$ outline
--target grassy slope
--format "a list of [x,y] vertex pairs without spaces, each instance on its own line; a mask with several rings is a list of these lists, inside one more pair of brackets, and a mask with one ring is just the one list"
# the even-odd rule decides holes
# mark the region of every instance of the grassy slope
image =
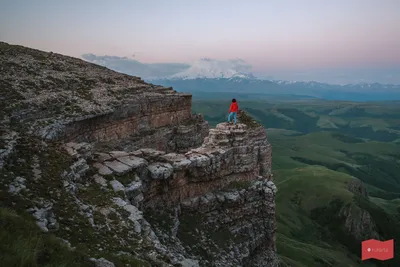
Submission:
[[344,174],[339,175],[335,172],[319,166],[305,166],[307,167],[282,170],[276,170],[274,178],[279,190],[276,201],[277,205],[277,219],[278,227],[277,246],[278,252],[282,257],[282,261],[293,266],[321,266],[325,263],[329,266],[355,266],[357,262],[356,258],[348,258],[346,250],[338,243],[332,243],[324,242],[317,228],[317,226],[309,217],[309,212],[313,209],[322,205],[328,203],[336,197],[340,197],[349,203],[352,201],[352,194],[346,189],[346,183],[351,179],[348,175]]
[[72,266],[76,267],[85,266],[94,266],[93,262],[89,261],[87,257],[79,251],[72,251],[64,244],[52,234],[46,234],[41,232],[34,222],[32,216],[28,215],[24,216],[17,215],[14,211],[4,208],[0,208],[0,261],[3,265],[1,266],[30,267],[40,266],[47,267],[63,267]]
[[[310,219],[310,212],[315,208],[328,205],[331,200],[338,198],[347,203],[354,205],[353,194],[347,190],[347,184],[352,177],[348,174],[328,169],[324,166],[303,164],[289,157],[296,155],[311,159],[317,159],[321,162],[346,162],[342,154],[330,150],[328,145],[329,137],[328,133],[319,133],[296,137],[286,137],[269,132],[269,137],[274,148],[273,157],[274,180],[279,190],[277,196],[277,219],[278,227],[277,246],[279,254],[282,255],[282,261],[293,266],[359,266],[358,257],[352,254],[337,241],[331,240],[324,243],[321,235],[323,231],[319,231],[314,221]],[[397,199],[389,201],[378,198],[371,198],[372,201],[394,214],[399,203]],[[344,148],[356,151],[370,149],[369,144],[364,142],[365,147],[358,145],[351,146],[339,141],[331,140],[333,147]],[[379,148],[384,151],[385,146]],[[315,145],[309,145],[311,141]],[[393,148],[389,145],[389,150]]]
[[[379,108],[374,104],[357,104],[345,102],[303,101],[288,103],[242,102],[240,106],[269,128],[267,132],[273,147],[273,171],[278,190],[276,202],[278,230],[277,237],[277,248],[284,264],[295,267],[312,266],[375,266],[371,261],[361,263],[357,252],[352,254],[347,246],[335,239],[335,233],[327,240],[325,234],[327,227],[323,227],[311,218],[310,213],[316,208],[328,205],[333,199],[340,199],[345,204],[350,204],[355,213],[359,210],[360,203],[354,200],[354,196],[347,188],[347,183],[354,175],[364,181],[370,194],[388,197],[389,200],[370,196],[370,201],[364,201],[363,209],[367,208],[378,222],[388,238],[397,233],[392,229],[397,227],[379,218],[389,216],[398,216],[400,200],[391,198],[399,197],[400,181],[397,171],[399,167],[399,146],[390,141],[400,138],[388,134],[400,121],[394,114],[400,114],[399,110],[392,106]],[[210,102],[195,102],[194,111],[202,113],[214,124],[224,120],[229,100],[225,103],[208,101]],[[387,266],[396,266],[390,261]],[[389,194],[387,190],[394,192]]]
[[[292,137],[288,136],[278,135],[275,133],[269,134],[273,143],[274,150],[275,168],[281,168],[295,166],[301,166],[310,164],[317,165],[322,165],[334,170],[345,172],[357,177],[364,181],[378,188],[395,193],[400,193],[400,179],[396,179],[396,175],[400,169],[395,156],[399,149],[398,145],[390,143],[371,141],[359,143],[352,143],[344,142],[339,139],[343,136],[337,136],[329,132],[323,132],[313,133],[301,136]],[[384,168],[372,165],[376,163],[386,164]]]
[[[95,231],[87,218],[76,205],[74,197],[63,189],[63,181],[60,177],[62,172],[71,164],[71,158],[64,152],[51,145],[44,147],[35,139],[25,136],[19,139],[14,151],[7,159],[5,168],[0,169],[0,262],[7,262],[4,266],[27,267],[67,267],[92,266],[88,258],[104,258],[113,262],[116,267],[129,266],[142,267],[151,265],[132,255],[114,256],[117,251],[133,252],[137,249],[135,240],[129,239],[127,245],[120,243],[116,235],[129,236],[129,232],[122,228],[121,232],[117,228],[99,228]],[[27,214],[25,210],[29,207],[38,205],[38,199],[54,199],[52,211],[56,214],[59,226],[58,230],[51,233],[42,233],[36,225],[32,216]],[[110,198],[116,196],[110,191],[103,191],[98,184],[92,183],[88,187],[80,189],[76,196],[87,204],[99,207],[105,207],[110,205]],[[15,176],[24,177],[27,190],[23,190],[17,195],[8,194],[8,185]],[[37,157],[42,172],[40,180],[36,181],[33,177],[32,166],[34,157]],[[71,251],[55,236],[65,238],[75,247],[77,251]],[[99,226],[107,218],[98,212],[94,212],[94,220]],[[119,223],[120,217],[115,217],[107,216],[109,227]],[[93,173],[89,170],[88,177]],[[99,250],[99,243],[103,249]],[[11,210],[18,212],[14,214]]]

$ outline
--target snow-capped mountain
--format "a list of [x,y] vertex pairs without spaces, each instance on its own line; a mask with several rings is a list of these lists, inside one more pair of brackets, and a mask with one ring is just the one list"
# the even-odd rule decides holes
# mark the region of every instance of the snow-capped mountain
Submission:
[[204,58],[193,62],[188,69],[186,69],[167,78],[172,79],[188,79],[209,78],[213,79],[218,78],[255,78],[251,72],[251,65],[246,64],[243,60],[239,59],[222,61],[208,58]]

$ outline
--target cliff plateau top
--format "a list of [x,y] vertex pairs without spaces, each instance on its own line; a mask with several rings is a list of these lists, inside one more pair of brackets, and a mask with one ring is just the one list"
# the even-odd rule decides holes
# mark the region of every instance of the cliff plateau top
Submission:
[[88,117],[111,113],[124,106],[148,98],[161,98],[167,95],[173,98],[190,97],[191,95],[174,91],[173,89],[146,83],[140,78],[116,72],[101,66],[90,63],[83,60],[55,53],[42,51],[21,46],[0,42],[0,101],[5,104],[0,109],[0,117],[3,123],[23,123],[25,128],[35,132],[39,129],[56,123],[62,124]]

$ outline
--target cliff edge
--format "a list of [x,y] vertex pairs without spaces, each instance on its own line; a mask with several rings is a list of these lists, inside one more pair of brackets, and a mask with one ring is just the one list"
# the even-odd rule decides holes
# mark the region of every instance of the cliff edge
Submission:
[[122,74],[73,58],[0,42],[0,80],[1,98],[5,105],[1,108],[0,195],[2,206],[33,217],[37,225],[45,234],[57,236],[71,251],[80,250],[93,266],[278,266],[275,244],[275,200],[276,188],[272,180],[271,167],[272,148],[267,139],[265,130],[245,113],[240,114],[238,126],[222,122],[211,130],[202,116],[191,113],[191,95],[176,92],[172,89],[145,83],[139,78]]

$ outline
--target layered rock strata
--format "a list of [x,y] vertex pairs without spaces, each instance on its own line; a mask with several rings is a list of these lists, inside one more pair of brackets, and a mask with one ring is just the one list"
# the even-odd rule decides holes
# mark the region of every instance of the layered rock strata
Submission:
[[191,107],[192,95],[177,92],[173,89],[146,83],[139,78],[112,71],[106,68],[77,59],[54,53],[49,53],[20,46],[15,46],[0,42],[0,88],[4,105],[1,112],[7,115],[5,119],[13,125],[23,125],[28,134],[34,134],[50,141],[55,140],[96,143],[100,142],[106,143],[108,147],[132,149],[142,147],[151,147],[166,151],[175,151],[184,152],[191,148],[200,146],[204,138],[208,133],[208,124],[200,115],[192,115]]
[[156,231],[166,245],[168,244],[181,254],[199,260],[202,266],[274,266],[277,262],[275,251],[275,198],[276,188],[271,180],[271,147],[266,138],[265,130],[260,126],[249,129],[245,124],[231,125],[227,123],[220,123],[215,129],[211,129],[202,146],[184,153],[168,153],[151,149],[140,149],[132,152],[114,151],[107,153],[96,153],[94,166],[98,171],[98,175],[112,177],[110,183],[115,190],[123,192],[132,205],[140,208],[148,217],[144,217],[154,226]]

